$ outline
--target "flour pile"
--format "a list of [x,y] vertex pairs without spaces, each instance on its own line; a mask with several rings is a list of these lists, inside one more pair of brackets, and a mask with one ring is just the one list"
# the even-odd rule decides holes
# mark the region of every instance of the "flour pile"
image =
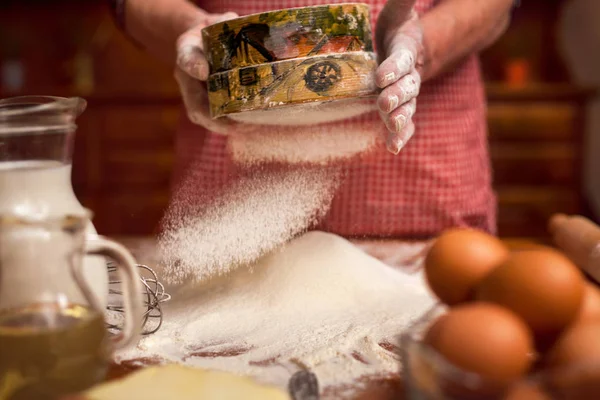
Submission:
[[[251,175],[242,177],[219,196],[211,197],[214,193],[206,194],[206,198],[187,199],[193,205],[174,202],[166,214],[164,231],[159,238],[159,250],[165,269],[163,279],[170,283],[178,283],[190,280],[198,281],[228,272],[232,268],[250,263],[308,229],[320,219],[327,211],[338,183],[340,175],[337,169],[280,168],[267,171],[258,169]],[[181,191],[186,191],[186,185],[195,185],[194,180],[184,183]]]
[[316,231],[300,236],[246,268],[239,268],[226,275],[197,284],[189,284],[173,295],[173,299],[165,309],[165,323],[158,332],[143,339],[136,348],[118,354],[119,360],[130,360],[145,357],[156,357],[162,360],[247,375],[260,381],[285,388],[290,376],[302,366],[307,367],[317,375],[322,389],[347,384],[359,377],[376,374],[387,375],[399,372],[400,362],[396,350],[398,336],[410,323],[434,303],[420,274],[407,275],[382,263],[339,236]]

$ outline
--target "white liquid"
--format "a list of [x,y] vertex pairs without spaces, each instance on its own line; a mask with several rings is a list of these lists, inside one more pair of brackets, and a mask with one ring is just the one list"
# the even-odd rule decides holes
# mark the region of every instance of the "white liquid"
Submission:
[[57,216],[69,213],[81,213],[82,207],[72,190],[71,177],[71,165],[61,163],[57,161],[18,161],[14,162],[0,162],[0,213],[9,212],[24,215],[34,215],[38,217]]
[[[0,162],[0,213],[10,213],[40,217],[54,217],[69,214],[81,214],[83,207],[78,200],[73,190],[71,180],[71,165],[61,163],[57,161],[33,161],[20,161]],[[108,291],[108,275],[104,257],[88,256],[85,260],[84,274],[101,305],[106,306]],[[90,222],[87,229],[88,234],[95,234],[96,230]]]

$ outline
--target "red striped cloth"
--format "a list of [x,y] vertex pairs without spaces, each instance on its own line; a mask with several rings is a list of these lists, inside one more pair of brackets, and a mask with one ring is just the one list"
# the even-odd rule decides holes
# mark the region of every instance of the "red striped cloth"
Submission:
[[[319,228],[345,236],[364,235],[410,237],[432,236],[449,227],[470,226],[492,232],[496,231],[496,201],[491,182],[491,171],[486,136],[486,106],[482,80],[477,55],[472,55],[451,73],[423,84],[415,117],[416,133],[399,155],[389,154],[382,145],[374,157],[354,162],[346,167],[347,178],[336,194],[331,209]],[[207,193],[213,193],[233,179],[233,165],[226,151],[226,137],[209,132],[184,120],[176,137],[176,176],[193,177],[195,189]],[[284,8],[347,2],[347,0],[201,0],[198,5],[211,13],[234,11],[241,15]],[[376,112],[359,118],[365,129],[386,131]],[[374,27],[385,0],[365,0],[371,6]],[[441,0],[417,0],[417,8],[421,15]]]

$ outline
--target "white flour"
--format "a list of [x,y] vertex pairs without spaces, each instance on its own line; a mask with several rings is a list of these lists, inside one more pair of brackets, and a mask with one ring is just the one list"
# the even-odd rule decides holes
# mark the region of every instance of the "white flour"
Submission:
[[[370,119],[367,111],[372,111],[370,102],[356,104],[352,107],[363,107],[361,114],[366,114],[365,119],[361,118],[341,124],[321,123],[308,126],[298,123],[294,126],[275,125],[257,129],[250,127],[243,132],[229,135],[228,142],[228,149],[233,160],[240,165],[254,165],[264,163],[274,163],[320,165],[327,165],[332,162],[345,161],[373,150],[377,145],[382,145],[381,132],[383,124],[379,119]],[[346,108],[342,107],[331,112],[330,118],[338,117],[346,120]],[[297,117],[307,122],[316,121],[308,116],[299,113]],[[278,121],[274,116],[273,120]]]
[[[348,123],[343,126],[315,125],[301,128],[274,126],[270,129],[230,136],[228,141],[234,160],[240,164],[285,163],[288,167],[266,168],[245,177],[211,200],[191,196],[174,203],[167,212],[166,229],[159,241],[160,257],[165,268],[160,277],[180,286],[168,288],[173,300],[164,307],[165,322],[158,332],[143,339],[137,348],[118,354],[121,360],[149,358],[242,374],[285,388],[290,376],[300,368],[308,368],[317,374],[322,389],[351,383],[363,376],[399,373],[398,335],[434,303],[420,274],[411,275],[394,270],[340,237],[315,231],[298,237],[326,214],[341,177],[334,167],[301,167],[288,164],[327,164],[366,152],[377,145],[380,121],[371,123]],[[182,188],[185,194],[186,185],[196,185],[193,178]]]
[[[328,102],[307,103],[279,108],[244,112],[229,115],[228,117],[240,123],[261,125],[300,126],[328,123],[342,120],[359,116],[365,113],[377,110],[377,106],[375,101],[371,99],[365,100],[360,98],[356,99],[340,100]],[[370,81],[374,83],[374,79],[370,77]]]
[[[280,168],[267,171],[255,170],[252,175],[243,177],[219,196],[211,199],[209,192],[206,199],[198,198],[188,199],[194,207],[176,201],[166,213],[166,227],[159,239],[159,251],[166,268],[164,277],[168,282],[177,283],[191,279],[196,281],[228,272],[232,268],[252,262],[307,229],[326,213],[339,180],[339,174],[336,169]],[[187,185],[196,185],[192,178],[181,189],[185,194]]]
[[[397,343],[398,336],[412,320],[424,312],[434,301],[426,288],[421,274],[409,275],[393,269],[365,253],[356,246],[335,235],[318,232],[311,232],[293,240],[248,268],[238,268],[230,274],[198,284],[189,284],[174,293],[172,302],[166,304],[164,325],[157,333],[143,339],[137,348],[118,354],[119,359],[128,360],[144,357],[158,357],[167,361],[243,374],[285,388],[290,375],[299,369],[298,364],[304,365],[317,374],[321,388],[351,383],[356,378],[367,375],[397,373],[400,368],[399,357],[379,343]],[[413,246],[410,251],[417,253]]]

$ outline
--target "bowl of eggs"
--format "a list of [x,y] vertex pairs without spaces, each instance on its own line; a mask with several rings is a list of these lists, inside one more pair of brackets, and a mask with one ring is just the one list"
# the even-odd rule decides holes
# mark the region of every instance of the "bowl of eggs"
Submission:
[[563,253],[553,248],[541,246],[527,250],[511,251],[496,237],[472,229],[453,229],[442,234],[432,245],[425,259],[425,275],[429,287],[439,300],[438,304],[412,325],[401,337],[406,385],[411,399],[440,400],[502,399],[509,400],[600,399],[600,288],[593,282]]

